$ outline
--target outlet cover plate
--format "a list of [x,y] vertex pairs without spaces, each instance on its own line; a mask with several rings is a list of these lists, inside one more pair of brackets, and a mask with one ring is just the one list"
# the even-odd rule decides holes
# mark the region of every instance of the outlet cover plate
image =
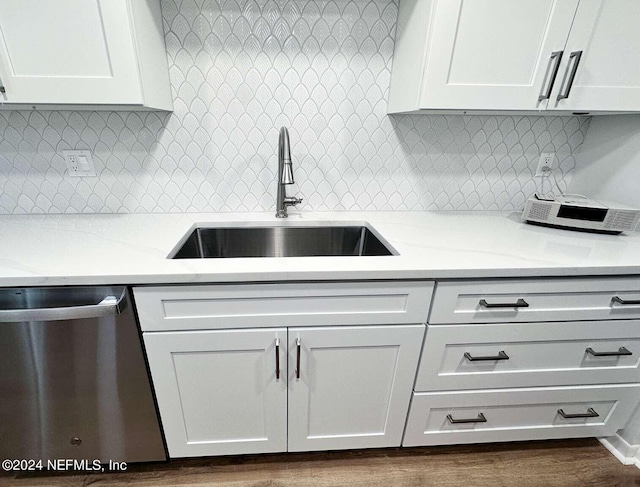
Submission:
[[554,160],[555,158],[555,152],[549,152],[547,153],[541,153],[537,168],[535,174],[536,177],[543,177],[551,175]]
[[69,176],[74,177],[91,177],[96,176],[96,174],[91,152],[88,150],[63,150],[63,155],[67,164]]

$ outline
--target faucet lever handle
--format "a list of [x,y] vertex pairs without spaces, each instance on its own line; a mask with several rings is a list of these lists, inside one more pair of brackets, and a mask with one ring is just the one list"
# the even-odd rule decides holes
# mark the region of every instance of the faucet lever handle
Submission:
[[284,202],[285,206],[294,206],[299,204],[303,202],[303,198],[293,197],[285,197]]

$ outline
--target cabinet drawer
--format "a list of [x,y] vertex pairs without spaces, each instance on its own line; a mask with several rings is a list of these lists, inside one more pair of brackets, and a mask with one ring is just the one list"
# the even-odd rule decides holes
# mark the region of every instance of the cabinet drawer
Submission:
[[[624,426],[638,403],[639,384],[610,386],[590,386],[567,388],[545,388],[432,393],[414,393],[407,424],[403,446],[416,446],[579,437],[595,437],[611,435]],[[581,414],[586,417],[570,417]],[[560,410],[569,417],[564,418]]]
[[424,323],[427,317],[434,283],[425,281],[404,282],[355,282],[228,285],[142,287],[133,288],[142,330],[146,331],[283,326],[383,324],[407,324]]
[[640,318],[640,277],[631,278],[567,279],[505,279],[439,282],[435,293],[429,323],[480,323],[503,322],[564,321],[604,319],[623,319]]
[[619,321],[537,323],[527,324],[429,325],[427,332],[415,389],[421,391],[515,387],[635,382],[640,382],[640,320]]

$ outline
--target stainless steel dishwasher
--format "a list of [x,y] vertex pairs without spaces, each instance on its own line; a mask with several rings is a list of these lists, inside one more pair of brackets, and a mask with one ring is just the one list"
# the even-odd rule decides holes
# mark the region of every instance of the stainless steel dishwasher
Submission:
[[166,454],[129,291],[125,286],[108,287],[0,288],[0,459],[33,459],[37,460],[72,459],[136,462],[166,460]]

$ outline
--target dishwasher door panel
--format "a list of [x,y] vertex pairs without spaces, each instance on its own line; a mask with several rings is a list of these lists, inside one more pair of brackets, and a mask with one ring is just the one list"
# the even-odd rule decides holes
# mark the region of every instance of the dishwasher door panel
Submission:
[[[132,462],[164,460],[166,456],[137,326],[129,300],[129,291],[122,288],[61,288],[69,295],[74,294],[78,302],[61,302],[57,296],[46,301],[41,289],[0,290],[0,310],[39,309],[66,308],[75,312],[87,304],[94,305],[110,293],[124,293],[117,313],[99,317],[64,320],[0,322],[0,457],[12,459],[77,459]],[[12,291],[23,302],[6,303]],[[61,291],[56,287],[52,295]]]

